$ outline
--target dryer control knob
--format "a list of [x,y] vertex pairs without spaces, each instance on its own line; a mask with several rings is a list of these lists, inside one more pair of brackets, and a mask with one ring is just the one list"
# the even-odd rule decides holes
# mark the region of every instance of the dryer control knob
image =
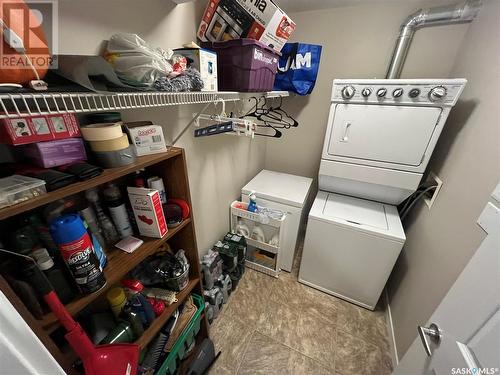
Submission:
[[438,101],[442,99],[446,96],[447,92],[446,88],[442,86],[437,86],[433,88],[432,88],[429,93],[429,99],[432,101]]
[[385,88],[379,88],[376,93],[376,95],[380,98],[384,98],[387,93],[387,89]]
[[393,90],[392,94],[394,98],[398,98],[402,96],[403,94],[403,89],[401,88],[397,88]]
[[353,86],[345,86],[342,90],[342,97],[345,99],[351,99],[354,95],[356,90],[355,89]]
[[420,94],[420,89],[416,88],[412,89],[411,89],[408,95],[411,98],[417,98]]
[[371,95],[372,90],[369,88],[364,88],[361,93],[363,97],[367,98],[368,97]]

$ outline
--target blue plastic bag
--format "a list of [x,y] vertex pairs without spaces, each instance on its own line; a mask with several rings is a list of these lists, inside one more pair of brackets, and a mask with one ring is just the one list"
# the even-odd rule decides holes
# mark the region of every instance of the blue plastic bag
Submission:
[[319,69],[322,46],[302,43],[286,43],[281,52],[282,55],[279,62],[278,72],[274,84],[274,90],[295,92],[300,95],[307,95],[311,93],[314,88]]

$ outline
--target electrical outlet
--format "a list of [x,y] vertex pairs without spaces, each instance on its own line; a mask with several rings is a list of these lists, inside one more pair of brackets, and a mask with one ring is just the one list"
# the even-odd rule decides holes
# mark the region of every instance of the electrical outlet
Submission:
[[426,181],[426,185],[432,186],[433,185],[437,185],[436,189],[432,192],[432,195],[429,199],[428,197],[424,198],[424,200],[430,210],[436,199],[443,184],[443,183],[435,173],[431,171],[428,175]]

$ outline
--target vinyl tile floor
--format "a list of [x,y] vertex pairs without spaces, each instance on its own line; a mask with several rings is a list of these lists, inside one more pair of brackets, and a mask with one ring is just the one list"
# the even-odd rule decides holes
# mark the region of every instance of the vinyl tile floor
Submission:
[[320,375],[326,374],[345,375],[383,375],[391,373],[392,367],[384,311],[380,308],[372,312],[301,284],[297,280],[300,257],[300,250],[291,273],[284,272],[276,279],[248,268],[217,319],[211,324],[210,333],[217,351],[221,350],[221,355],[210,371],[211,375],[275,374]]

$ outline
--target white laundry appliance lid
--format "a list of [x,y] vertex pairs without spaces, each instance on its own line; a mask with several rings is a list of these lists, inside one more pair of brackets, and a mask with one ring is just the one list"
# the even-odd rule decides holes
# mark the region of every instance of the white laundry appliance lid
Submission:
[[392,239],[403,243],[406,239],[399,215],[395,206],[344,195],[319,191],[309,215],[312,218],[328,222],[336,223],[360,231]]
[[267,170],[263,170],[258,174],[248,183],[242,189],[242,194],[248,195],[254,190],[258,199],[260,198],[295,207],[302,208],[305,203],[313,180],[310,178],[283,173]]

